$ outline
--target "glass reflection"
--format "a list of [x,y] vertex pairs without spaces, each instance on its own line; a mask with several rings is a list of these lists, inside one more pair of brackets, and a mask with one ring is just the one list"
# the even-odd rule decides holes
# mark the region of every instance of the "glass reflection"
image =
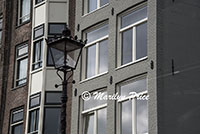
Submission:
[[121,95],[124,96],[128,96],[130,92],[134,92],[138,93],[146,90],[146,79],[142,79],[142,80],[135,81],[131,83],[121,86]]
[[136,59],[139,59],[144,57],[147,56],[147,23],[145,23],[138,25],[136,28]]
[[121,105],[121,134],[132,134],[132,105],[131,101],[124,101],[126,102],[122,102]]
[[108,40],[103,40],[105,41],[101,41],[99,44],[99,73],[102,73],[107,71],[108,69]]
[[124,64],[128,63],[132,61],[132,44],[133,40],[132,29],[131,29],[124,31],[122,34],[122,64]]
[[97,73],[95,72],[96,70],[96,45],[94,45],[89,47],[88,46],[87,53],[87,71],[86,78],[88,78],[93,76]]
[[107,34],[108,36],[108,25],[109,24],[105,25],[97,29],[87,33],[87,43],[91,43],[91,42],[101,38],[102,37],[106,36]]
[[137,100],[137,134],[148,134],[148,113],[147,100]]
[[[95,95],[92,95],[90,99],[86,101],[83,102],[84,104],[83,110],[85,110],[99,106],[103,104],[106,104],[108,102],[104,99],[100,100],[101,99],[95,99]],[[98,93],[101,93],[99,94],[104,96],[107,95],[107,92],[103,91]],[[97,93],[96,91],[95,93]]]
[[85,118],[85,125],[83,126],[85,126],[84,130],[84,134],[94,134],[94,114],[88,114],[90,115],[86,115]]
[[106,134],[106,129],[107,123],[106,119],[107,121],[107,109],[106,108],[98,110],[98,120],[97,118],[98,122],[97,125],[98,123],[97,129],[98,127],[98,134]]
[[136,23],[136,22],[141,20],[147,17],[147,7],[143,7],[145,8],[142,8],[127,15],[122,17],[121,22],[121,28],[123,28],[129,25]]

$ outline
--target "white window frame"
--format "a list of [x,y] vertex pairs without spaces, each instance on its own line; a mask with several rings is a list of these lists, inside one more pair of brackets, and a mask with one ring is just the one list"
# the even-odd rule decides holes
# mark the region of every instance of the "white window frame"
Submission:
[[89,11],[89,0],[84,0],[84,6],[83,4],[84,8],[83,15],[85,16],[86,15],[96,11],[97,10],[106,6],[109,4],[109,0],[108,1],[108,3],[107,3],[102,6],[100,6],[100,0],[97,0],[97,8],[92,11]]
[[[132,107],[132,134],[137,134],[137,109],[136,104],[137,98],[133,98],[132,96],[125,96],[127,97],[117,100],[117,134],[121,134],[121,113],[122,109],[121,108],[121,104],[126,101],[131,101]],[[143,77],[132,79],[133,80],[129,80],[125,82],[120,83],[117,87],[119,89],[116,91],[120,92],[121,88],[121,86],[131,83],[133,83],[139,80],[146,79],[147,81],[147,77],[145,76],[141,76]],[[139,93],[139,94],[144,95],[148,95],[148,89],[146,90]],[[146,82],[146,86],[147,88],[147,84]]]
[[[118,31],[119,31],[118,33],[119,41],[118,41],[120,45],[119,44],[120,50],[118,50],[119,55],[118,56],[118,67],[123,66],[125,66],[129,64],[134,63],[147,58],[147,56],[144,57],[139,59],[136,59],[136,27],[141,24],[146,23],[147,23],[148,19],[148,16],[145,18],[134,23],[127,26],[123,28],[121,28],[121,19],[122,17],[127,15],[133,12],[141,9],[145,7],[147,7],[146,3],[142,5],[140,5],[140,6],[125,12],[118,16]],[[122,64],[122,33],[127,30],[130,30],[128,29],[132,29],[132,37],[133,35],[132,40],[132,61],[128,63],[124,64]]]
[[[18,25],[24,24],[25,23],[29,21],[30,20],[31,8],[31,1],[33,0],[28,0],[30,1],[29,5],[30,3],[30,9],[29,13],[23,16],[21,16],[22,9],[21,4],[22,0],[18,0]],[[25,19],[27,16],[27,20],[23,22],[21,21],[24,17]]]
[[[85,54],[85,71],[84,69],[85,75],[82,77],[85,79],[90,79],[106,73],[108,72],[108,70],[104,72],[100,73],[99,72],[99,61],[100,63],[99,58],[99,45],[101,41],[107,40],[109,39],[109,35],[105,35],[107,36],[104,36],[91,42],[86,44],[84,48]],[[92,46],[95,45],[96,45],[96,61],[95,65],[96,65],[95,71],[95,75],[90,77],[87,77],[87,51],[88,47]],[[92,31],[102,27],[106,25],[108,25],[108,23],[104,23],[102,24],[97,26],[85,32],[85,38],[87,37],[86,34]]]
[[22,120],[12,123],[14,113],[15,114],[21,112],[23,112],[23,116],[24,114],[24,110],[25,109],[21,108],[17,110],[13,110],[11,113],[10,127],[10,132],[8,133],[12,134],[12,129],[15,125],[16,126],[20,124],[25,125],[23,124],[24,122],[24,116]]
[[[98,123],[98,116],[97,111],[102,109],[107,108],[107,101],[106,103],[92,108],[86,109],[88,110],[83,110],[81,111],[81,115],[82,119],[81,117],[82,121],[81,126],[80,132],[81,131],[80,133],[83,133],[85,125],[84,122],[85,124],[85,116],[92,114],[94,114],[94,128],[93,133],[96,134],[97,134],[98,130],[97,128],[99,127],[97,127]],[[83,107],[84,103],[84,100],[82,100],[81,103],[81,108],[83,109],[84,105]],[[105,92],[103,91],[107,92],[107,90],[102,90],[98,92]]]
[[[17,75],[19,70],[18,65],[18,61],[22,60],[27,58],[28,61],[28,43],[26,42],[27,43],[23,43],[23,44],[16,47],[16,51],[15,66],[15,75],[14,86],[17,87],[23,85],[25,85],[27,82],[27,78],[29,76],[25,76],[27,77],[20,79],[17,79]],[[27,47],[27,53],[24,54],[20,56],[18,56],[18,50],[23,48],[26,47]],[[26,82],[22,84],[17,85],[17,82],[21,80],[25,79],[24,80],[26,79]],[[27,70],[26,74],[28,71],[28,62],[27,65],[27,69],[26,72]]]

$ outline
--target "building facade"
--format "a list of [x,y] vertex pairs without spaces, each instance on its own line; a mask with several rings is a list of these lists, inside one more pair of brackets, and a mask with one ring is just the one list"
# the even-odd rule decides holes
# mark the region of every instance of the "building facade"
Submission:
[[74,71],[73,78],[76,82],[74,85],[68,84],[67,121],[67,133],[74,134],[199,134],[200,130],[198,126],[200,117],[199,98],[199,70],[199,41],[200,21],[199,10],[200,5],[198,0],[109,0],[32,0],[19,0],[15,1],[9,0],[0,0],[0,133],[5,134],[58,134],[60,126],[61,101],[60,101],[62,86],[55,88],[55,84],[61,84],[61,81],[57,75],[56,71],[52,65],[52,61],[47,46],[47,40],[60,37],[65,26],[68,25],[74,35],[83,40],[87,39],[87,43],[84,48],[77,69]]

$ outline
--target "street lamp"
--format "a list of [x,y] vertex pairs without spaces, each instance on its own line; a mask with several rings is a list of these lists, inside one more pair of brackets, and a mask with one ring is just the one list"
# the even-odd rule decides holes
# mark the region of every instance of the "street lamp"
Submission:
[[[54,66],[57,71],[58,76],[61,78],[62,82],[62,87],[63,85],[61,100],[62,105],[61,110],[61,122],[60,133],[62,134],[66,134],[66,114],[67,92],[67,87],[68,79],[66,76],[68,72],[72,72],[73,74],[73,70],[75,70],[78,63],[78,61],[81,55],[82,49],[84,46],[86,42],[87,41],[83,42],[82,40],[78,40],[77,37],[78,36],[72,37],[71,35],[71,31],[70,31],[67,26],[63,31],[62,35],[60,38],[56,38],[51,40],[47,43],[53,63]],[[63,72],[63,78],[59,75],[59,71]],[[58,87],[60,85],[55,85],[55,87]]]

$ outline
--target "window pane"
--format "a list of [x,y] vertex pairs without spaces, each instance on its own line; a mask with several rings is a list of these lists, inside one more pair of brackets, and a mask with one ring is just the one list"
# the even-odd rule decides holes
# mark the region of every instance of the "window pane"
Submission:
[[132,105],[131,101],[124,101],[126,102],[122,102],[121,107],[121,126],[120,124],[121,128],[121,134],[132,134]]
[[39,105],[40,103],[40,96],[38,95],[37,97],[33,96],[35,97],[31,97],[30,104],[31,109],[32,108]]
[[[2,18],[0,18],[0,29],[2,29]],[[1,15],[0,17],[2,17]]]
[[34,48],[33,63],[33,70],[38,68],[42,67],[42,62],[43,48],[43,40],[41,40],[34,43]]
[[25,47],[21,47],[21,49],[19,46],[17,53],[17,55],[18,57],[27,53],[28,53],[28,47],[26,45]]
[[39,120],[39,110],[40,109],[36,110],[36,114],[35,123],[35,130],[38,130]]
[[145,23],[138,25],[136,28],[136,59],[139,59],[144,57],[147,56],[147,23]]
[[96,9],[97,9],[97,0],[89,0],[89,10],[88,8],[89,11],[87,12],[90,12]]
[[97,129],[98,127],[98,134],[106,134],[107,119],[107,109],[106,108],[98,110],[98,120],[97,118],[98,122],[97,125],[98,123]]
[[28,59],[27,58],[19,61],[18,62],[18,74],[17,79],[21,79],[26,78],[27,74],[27,65]]
[[23,110],[19,110],[19,113],[18,111],[14,111],[12,117],[13,115],[12,119],[12,123],[23,120]]
[[107,71],[108,69],[108,40],[103,40],[105,41],[101,41],[99,44],[99,73],[102,73]]
[[34,130],[34,125],[35,115],[35,111],[33,111],[29,113],[29,132],[35,131]]
[[108,35],[108,25],[106,25],[102,27],[87,33],[87,43],[89,43],[98,39],[107,35]]
[[1,44],[2,33],[1,29],[0,32],[0,42]]
[[30,0],[21,0],[21,16],[20,14],[21,18],[21,23],[22,23],[30,19]]
[[36,130],[38,130],[39,118],[39,109],[38,109],[31,111],[29,114],[29,125],[28,132],[38,131]]
[[137,108],[136,106],[137,110],[137,134],[148,134],[148,111],[147,104],[147,100],[137,100]]
[[124,31],[122,34],[122,65],[128,63],[132,61],[132,49],[133,35],[132,29],[131,29]]
[[94,134],[94,114],[89,114],[91,115],[86,115],[85,118],[85,124],[84,122],[85,125],[84,130],[84,134]]
[[121,28],[123,28],[134,23],[143,19],[147,17],[147,7],[145,7],[136,11],[134,11],[131,13],[127,15],[122,17],[121,20]]
[[36,4],[40,3],[41,2],[45,0],[36,0]]
[[42,25],[34,29],[34,38],[40,37],[43,36],[44,32],[44,25]]
[[96,45],[94,45],[87,48],[87,73],[86,78],[88,78],[94,76],[96,73]]
[[[108,102],[104,99],[99,99],[101,98],[95,99],[96,94],[91,93],[93,94],[92,95],[90,99],[86,101],[83,102],[84,104],[83,110],[85,110],[99,106],[107,103]],[[100,91],[98,95],[100,96],[104,96],[108,94],[107,93],[106,91]],[[95,93],[97,93],[96,91]]]
[[61,112],[60,108],[45,108],[45,114],[44,129],[44,134],[57,134],[59,133],[60,125],[60,112]]
[[126,96],[130,95],[130,92],[134,92],[138,93],[146,90],[146,79],[141,79],[143,80],[138,80],[128,84],[121,86],[121,91],[120,91],[122,96]]
[[19,124],[17,125],[16,125],[12,127],[12,134],[22,134],[23,132],[23,124]]
[[108,3],[108,0],[100,0],[100,6],[102,6]]
[[54,92],[50,93],[46,93],[46,102],[45,100],[46,104],[56,104],[61,103],[61,92],[57,93]]
[[65,28],[66,24],[49,24],[49,34],[62,34],[62,33]]

